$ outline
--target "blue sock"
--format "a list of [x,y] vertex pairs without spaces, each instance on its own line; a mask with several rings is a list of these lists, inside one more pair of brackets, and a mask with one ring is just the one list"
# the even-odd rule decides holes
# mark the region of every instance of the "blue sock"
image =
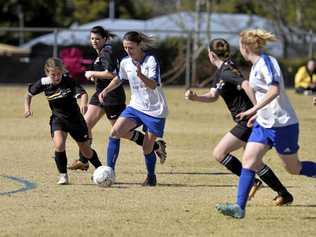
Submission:
[[107,166],[111,167],[114,171],[115,167],[115,164],[119,154],[120,146],[120,139],[109,137],[107,149]]
[[155,174],[155,168],[156,160],[156,156],[154,152],[152,152],[146,155],[145,156],[145,161],[148,174],[148,176],[154,176]]
[[255,173],[255,172],[249,169],[242,168],[241,174],[239,179],[238,190],[237,199],[237,203],[243,210],[245,209],[248,198],[249,193],[254,181]]
[[312,177],[316,178],[316,164],[315,162],[307,161],[302,161],[301,164],[302,164],[302,168],[300,172],[300,175],[309,176],[307,177]]

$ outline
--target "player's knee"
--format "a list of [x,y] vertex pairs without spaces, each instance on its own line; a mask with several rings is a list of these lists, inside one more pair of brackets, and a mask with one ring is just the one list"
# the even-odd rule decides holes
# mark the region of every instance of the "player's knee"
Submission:
[[146,154],[150,154],[153,150],[153,145],[152,144],[148,144],[144,143],[143,146],[143,153]]
[[55,144],[54,148],[55,146],[55,151],[60,152],[66,151],[65,150],[65,145],[63,144]]
[[219,162],[220,162],[224,159],[226,154],[216,147],[215,147],[213,151],[213,157]]
[[123,136],[119,129],[116,129],[114,126],[111,130],[110,135],[110,137],[114,138],[118,138],[116,139],[123,137]]

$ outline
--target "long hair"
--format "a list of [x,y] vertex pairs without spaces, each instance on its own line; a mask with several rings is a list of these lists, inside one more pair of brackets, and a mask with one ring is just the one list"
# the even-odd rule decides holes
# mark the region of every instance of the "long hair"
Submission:
[[52,57],[47,59],[45,64],[44,66],[44,70],[47,75],[48,73],[50,68],[57,69],[61,71],[62,73],[66,73],[68,71],[65,68],[63,63],[61,59]]
[[228,42],[224,39],[220,38],[215,38],[217,39],[213,39],[209,44],[209,50],[215,53],[220,59],[224,60],[228,58],[229,58],[230,54],[230,46]]
[[131,32],[127,32],[123,37],[123,40],[130,41],[134,42],[140,45],[140,46],[143,50],[154,47],[155,42],[156,40],[153,36],[149,36],[143,33],[135,31],[129,31]]
[[90,30],[90,34],[91,33],[97,34],[101,36],[106,40],[116,37],[116,35],[107,30],[106,30],[101,26],[95,26]]
[[241,32],[240,35],[241,44],[248,47],[251,51],[255,53],[259,53],[266,44],[268,42],[273,42],[277,40],[276,36],[270,32],[260,29],[249,29]]

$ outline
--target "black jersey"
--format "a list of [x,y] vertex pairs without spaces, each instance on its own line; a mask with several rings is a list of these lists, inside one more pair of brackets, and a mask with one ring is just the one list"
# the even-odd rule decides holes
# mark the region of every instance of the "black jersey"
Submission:
[[42,92],[44,92],[49,104],[52,114],[56,116],[56,117],[68,119],[78,117],[76,116],[81,116],[81,112],[76,99],[86,92],[83,88],[68,76],[65,73],[62,77],[61,81],[58,85],[54,85],[49,77],[44,77],[32,84],[28,88],[28,93],[32,96],[36,95]]
[[[98,56],[95,60],[93,64],[93,70],[98,71],[106,71],[106,70],[113,73],[118,74],[118,60],[113,53],[111,45],[107,44],[101,49],[101,50]],[[107,95],[104,99],[104,104],[107,105],[114,105],[125,104],[126,96],[122,85],[121,85],[109,93]],[[108,86],[111,81],[112,80],[104,79],[99,79],[97,80],[96,81],[96,92],[99,93],[106,87]]]
[[240,72],[234,63],[231,59],[225,61],[220,68],[216,71],[214,81],[213,79],[212,88],[216,88],[218,93],[224,100],[235,122],[240,122],[236,119],[236,115],[253,107],[253,105],[251,101],[245,92],[241,87],[242,82],[245,80]]

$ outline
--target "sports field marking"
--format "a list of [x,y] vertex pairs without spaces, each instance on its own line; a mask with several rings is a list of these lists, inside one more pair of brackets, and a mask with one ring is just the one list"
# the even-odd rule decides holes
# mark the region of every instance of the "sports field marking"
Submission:
[[37,184],[34,182],[29,181],[24,179],[12,176],[0,175],[0,177],[7,179],[12,180],[22,185],[24,185],[20,188],[15,190],[4,192],[0,192],[0,195],[8,195],[13,194],[19,192],[23,192],[36,188]]

